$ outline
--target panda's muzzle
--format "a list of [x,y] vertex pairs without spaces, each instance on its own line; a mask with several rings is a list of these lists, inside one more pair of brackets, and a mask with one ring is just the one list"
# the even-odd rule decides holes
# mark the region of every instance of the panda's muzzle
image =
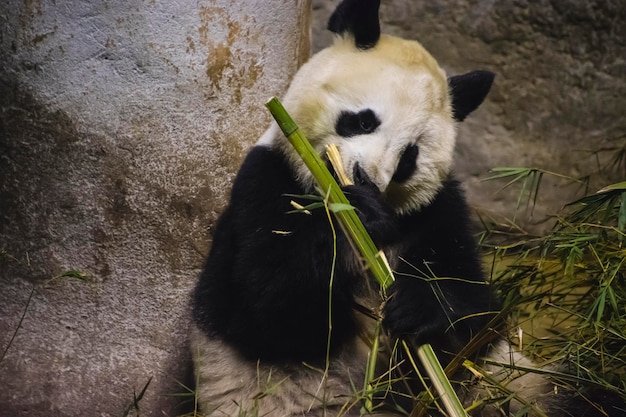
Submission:
[[395,183],[402,183],[406,181],[414,174],[417,169],[417,160],[419,153],[419,148],[416,144],[411,144],[406,147],[401,156],[392,179]]
[[[411,144],[404,149],[396,167],[396,169],[390,181],[400,184],[410,179],[417,170],[417,160],[419,153],[419,148],[416,144]],[[364,169],[357,162],[353,168],[353,182],[357,185],[371,185],[377,188],[379,188]],[[388,186],[386,183],[384,187]]]
[[353,174],[353,180],[356,185],[367,185],[372,184],[375,188],[375,186],[365,170],[357,163],[354,165]]

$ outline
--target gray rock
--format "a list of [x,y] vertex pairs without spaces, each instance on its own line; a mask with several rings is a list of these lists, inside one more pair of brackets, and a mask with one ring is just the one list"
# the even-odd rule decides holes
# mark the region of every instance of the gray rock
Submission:
[[[0,354],[0,416],[117,416],[138,414],[131,403],[152,377],[140,404],[141,415],[174,415],[180,411],[168,395],[185,391],[176,381],[186,382],[187,300],[210,243],[211,225],[224,206],[233,176],[246,150],[266,128],[271,118],[262,104],[272,95],[281,95],[297,67],[308,55],[308,2],[260,2],[202,1],[198,3],[118,1],[106,2],[21,2],[10,0],[0,5],[0,234]],[[74,269],[89,277],[88,281],[64,277],[51,279]]]

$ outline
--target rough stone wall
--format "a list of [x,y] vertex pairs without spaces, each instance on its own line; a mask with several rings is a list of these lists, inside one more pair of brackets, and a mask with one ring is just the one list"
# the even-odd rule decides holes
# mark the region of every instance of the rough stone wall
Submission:
[[[0,416],[111,416],[134,415],[133,398],[152,379],[139,405],[142,415],[175,415],[180,411],[166,395],[184,391],[175,381],[183,381],[188,366],[186,353],[187,299],[210,243],[210,227],[225,203],[232,178],[245,152],[268,125],[270,117],[262,104],[272,95],[281,95],[299,64],[308,57],[310,2],[202,0],[198,2],[86,1],[10,0],[0,3],[0,277]],[[84,280],[64,276],[71,269],[88,277]]]
[[[574,177],[596,174],[600,169],[609,171],[596,176],[590,186],[591,193],[608,184],[626,179],[624,168],[613,170],[610,159],[614,148],[626,148],[626,2],[618,0],[570,1],[534,1],[514,0],[492,1],[443,0],[425,1],[403,0],[382,0],[381,12],[384,32],[420,41],[451,75],[481,68],[497,73],[494,86],[485,104],[460,125],[457,152],[456,171],[464,179],[471,202],[483,212],[513,219],[531,232],[551,227],[552,221],[542,222],[583,191],[580,185],[569,180],[544,175],[535,212],[522,208],[515,214],[520,187],[514,187],[508,191],[498,192],[507,181],[483,182],[493,167],[535,167]],[[314,0],[314,49],[318,50],[333,40],[323,26],[337,1]],[[596,156],[590,152],[604,150]]]
[[[210,226],[223,206],[233,176],[246,149],[270,121],[262,105],[268,96],[281,94],[298,64],[307,57],[309,0],[287,1],[202,0],[194,3],[113,0],[104,2],[29,0],[5,0],[0,6],[0,283],[0,416],[116,416],[134,413],[132,398],[152,379],[140,404],[141,415],[176,415],[180,411],[165,394],[183,391],[175,382],[185,378],[186,300],[210,243]],[[384,0],[381,12],[385,32],[420,40],[451,74],[484,67],[498,73],[495,86],[485,105],[460,127],[457,170],[466,181],[472,202],[480,208],[511,217],[517,198],[516,192],[494,193],[502,184],[482,183],[490,168],[498,166],[533,166],[577,176],[607,165],[601,152],[598,165],[587,150],[624,146],[626,97],[626,4],[621,1],[438,1]],[[566,180],[548,182],[529,225],[554,212],[576,192],[577,185],[562,188]],[[316,50],[332,41],[330,34],[323,30],[327,17],[338,1],[314,0]],[[596,187],[625,178],[623,174],[598,178]],[[70,269],[86,274],[88,281],[60,276]]]

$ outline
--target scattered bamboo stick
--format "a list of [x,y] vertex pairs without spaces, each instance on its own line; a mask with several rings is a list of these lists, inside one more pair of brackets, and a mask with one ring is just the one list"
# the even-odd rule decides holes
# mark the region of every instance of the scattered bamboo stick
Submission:
[[[286,137],[295,149],[311,172],[320,190],[321,195],[328,196],[329,203],[349,204],[349,202],[322,160],[277,98],[273,97],[269,100],[266,105]],[[369,269],[378,282],[384,295],[386,290],[391,284],[393,280],[393,274],[383,252],[378,250],[354,210],[344,210],[333,213],[357,252],[364,258]],[[427,344],[418,347],[417,354],[442,400],[444,406],[451,417],[468,417],[466,413],[442,368],[431,346]],[[341,165],[341,158],[336,148],[330,151],[329,159],[340,162],[334,168],[339,178],[346,177],[340,181],[346,180],[350,182]],[[370,356],[375,356],[376,352],[372,352]],[[371,370],[371,362],[367,370]]]

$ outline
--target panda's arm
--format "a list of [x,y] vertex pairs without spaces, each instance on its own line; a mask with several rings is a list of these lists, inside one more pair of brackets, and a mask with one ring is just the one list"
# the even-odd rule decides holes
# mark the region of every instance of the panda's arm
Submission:
[[[194,314],[195,320],[204,330],[228,341],[250,358],[302,360],[324,355],[328,338],[329,286],[333,256],[333,240],[328,220],[323,210],[314,210],[311,215],[299,213],[289,214],[291,197],[285,194],[304,194],[281,155],[266,148],[256,147],[250,153],[243,164],[233,186],[230,204],[217,223],[211,250],[196,291]],[[339,343],[353,334],[351,287],[357,279],[347,272],[342,262],[337,261],[332,293],[333,342]],[[345,250],[343,240],[339,239],[338,257]]]
[[396,281],[391,291],[392,296],[386,306],[385,315],[385,325],[392,334],[413,337],[416,343],[430,343],[440,350],[458,350],[489,321],[497,307],[492,298],[490,288],[485,282],[475,239],[471,231],[469,211],[459,184],[453,180],[448,180],[432,204],[417,214],[403,218],[401,227],[406,236],[401,244],[404,248],[396,272]]

